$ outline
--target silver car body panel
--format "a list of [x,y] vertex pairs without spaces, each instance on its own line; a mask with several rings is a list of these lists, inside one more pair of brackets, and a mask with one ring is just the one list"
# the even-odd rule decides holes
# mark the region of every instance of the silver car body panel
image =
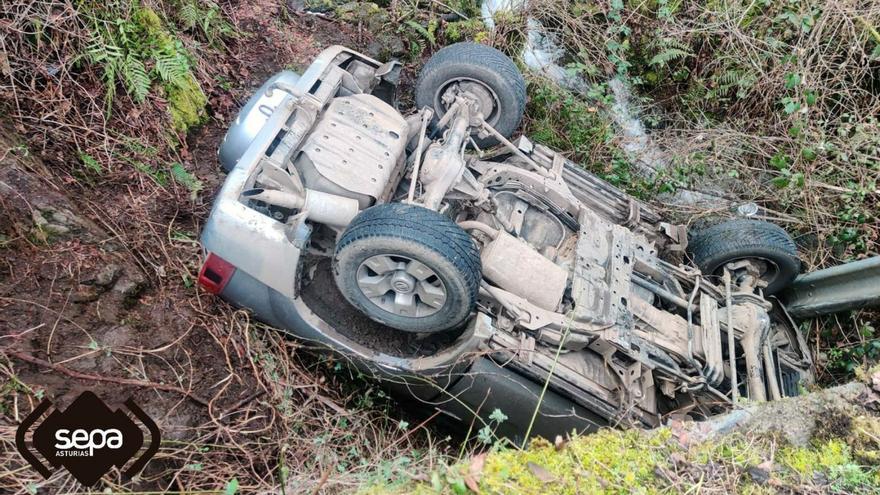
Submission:
[[[288,236],[286,226],[246,206],[239,199],[248,179],[260,163],[268,147],[289,116],[289,112],[276,109],[247,150],[238,161],[238,165],[231,170],[217,198],[202,236],[202,243],[206,250],[213,253],[283,294],[293,296],[300,250]],[[284,98],[279,108],[292,110],[294,101],[291,95]]]
[[274,112],[288,95],[282,91],[269,91],[269,88],[279,82],[291,86],[296,86],[301,76],[292,71],[286,70],[276,74],[266,81],[240,111],[236,119],[230,126],[218,150],[218,158],[224,169],[228,172],[233,169]]

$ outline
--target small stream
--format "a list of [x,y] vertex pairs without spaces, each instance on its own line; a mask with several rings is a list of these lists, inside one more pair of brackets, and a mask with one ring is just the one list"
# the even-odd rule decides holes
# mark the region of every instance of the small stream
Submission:
[[[635,167],[638,174],[647,178],[651,178],[670,167],[669,153],[663,150],[651,137],[641,119],[638,109],[633,103],[635,99],[630,86],[620,77],[612,77],[607,83],[614,98],[614,103],[604,109],[608,118],[614,123],[617,137],[616,143]],[[560,62],[568,55],[555,33],[551,32],[536,19],[529,17],[527,21],[527,39],[521,55],[524,64],[534,73],[554,82],[563,88],[585,97],[591,85],[582,78],[568,70]],[[732,202],[720,191],[702,191],[681,189],[663,200],[678,205],[692,205],[716,207],[720,205],[728,205]],[[499,11],[525,8],[526,0],[484,0],[481,11],[483,20],[487,27],[494,29],[493,15]]]

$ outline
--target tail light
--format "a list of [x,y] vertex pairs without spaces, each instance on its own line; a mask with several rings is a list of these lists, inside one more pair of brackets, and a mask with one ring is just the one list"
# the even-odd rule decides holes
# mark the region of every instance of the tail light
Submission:
[[199,284],[203,286],[205,290],[213,294],[219,294],[225,287],[231,278],[235,271],[235,267],[231,264],[213,253],[209,253],[207,258],[199,273],[198,280]]

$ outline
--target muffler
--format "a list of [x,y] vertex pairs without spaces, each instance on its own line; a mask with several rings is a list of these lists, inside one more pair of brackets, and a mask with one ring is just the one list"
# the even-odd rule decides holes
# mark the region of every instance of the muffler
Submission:
[[360,211],[358,201],[354,199],[304,188],[303,194],[278,190],[259,188],[255,188],[243,192],[241,197],[260,201],[275,206],[288,209],[296,209],[306,212],[306,218],[315,222],[338,227],[346,227]]

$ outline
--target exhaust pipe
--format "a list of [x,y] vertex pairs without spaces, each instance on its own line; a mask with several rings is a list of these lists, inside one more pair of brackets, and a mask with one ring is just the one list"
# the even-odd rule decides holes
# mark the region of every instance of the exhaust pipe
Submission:
[[305,198],[301,195],[283,191],[258,188],[243,191],[242,196],[246,198],[260,201],[275,206],[290,209],[301,209],[305,204]]
[[241,197],[261,201],[274,206],[290,209],[297,209],[306,212],[306,218],[315,222],[337,227],[346,227],[360,211],[358,200],[309,189],[305,189],[304,195],[284,191],[260,188],[255,188],[243,192]]

